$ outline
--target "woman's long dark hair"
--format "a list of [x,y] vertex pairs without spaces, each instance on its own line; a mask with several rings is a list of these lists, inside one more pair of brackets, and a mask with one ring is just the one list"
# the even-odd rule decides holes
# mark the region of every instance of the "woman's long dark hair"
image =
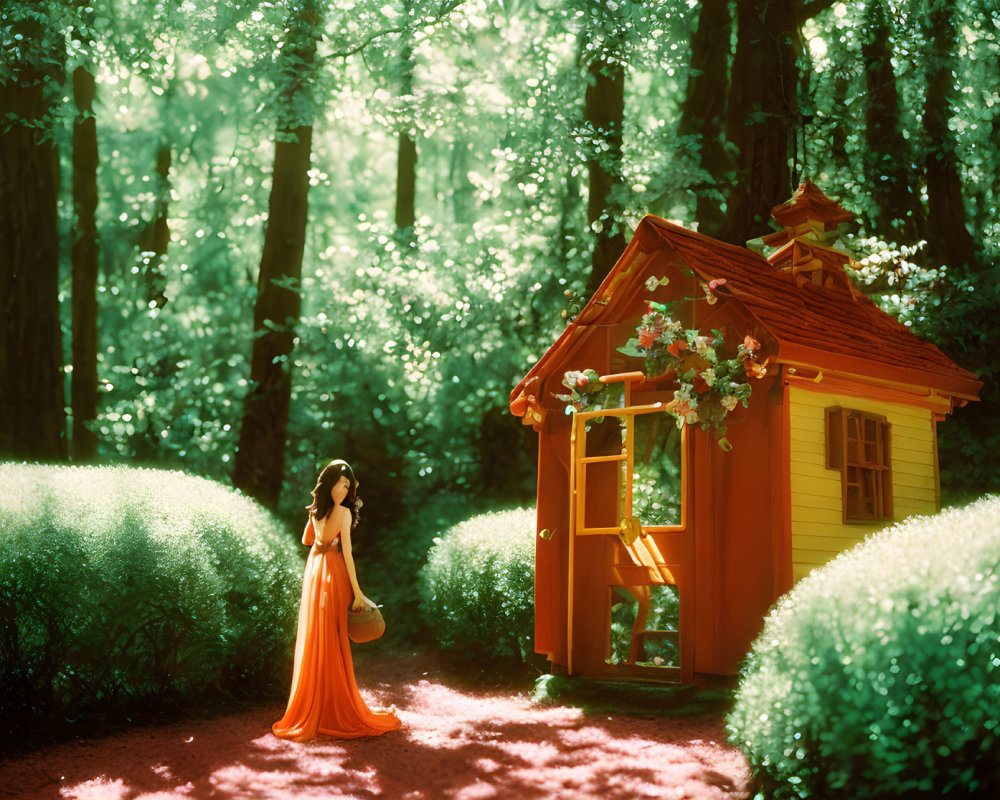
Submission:
[[331,495],[332,489],[342,476],[347,476],[350,482],[347,495],[342,504],[350,511],[352,520],[352,529],[357,526],[360,514],[361,501],[357,494],[357,483],[351,467],[346,461],[338,459],[328,463],[323,469],[320,474],[315,487],[312,491],[313,503],[306,509],[318,519],[323,519],[328,516],[333,509],[334,505]]

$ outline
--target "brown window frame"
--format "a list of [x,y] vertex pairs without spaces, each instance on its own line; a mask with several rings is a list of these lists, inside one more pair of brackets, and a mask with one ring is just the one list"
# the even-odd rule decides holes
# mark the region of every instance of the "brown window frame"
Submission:
[[826,468],[841,472],[842,519],[844,523],[893,520],[892,460],[891,455],[891,426],[886,417],[839,407],[826,408]]

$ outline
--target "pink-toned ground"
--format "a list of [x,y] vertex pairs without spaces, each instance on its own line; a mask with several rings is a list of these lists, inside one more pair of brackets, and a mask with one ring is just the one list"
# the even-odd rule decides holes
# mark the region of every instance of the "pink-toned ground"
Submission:
[[0,764],[0,797],[130,800],[172,798],[380,798],[387,800],[474,800],[536,798],[635,800],[642,798],[723,800],[748,797],[748,772],[743,756],[725,743],[722,720],[695,718],[644,718],[587,714],[573,707],[534,705],[525,691],[457,687],[430,657],[377,659],[360,652],[356,670],[367,701],[374,707],[397,706],[404,728],[373,739],[295,744],[272,737],[269,726],[284,710],[280,704],[266,704],[254,710],[211,718],[134,729],[99,739],[60,744]]

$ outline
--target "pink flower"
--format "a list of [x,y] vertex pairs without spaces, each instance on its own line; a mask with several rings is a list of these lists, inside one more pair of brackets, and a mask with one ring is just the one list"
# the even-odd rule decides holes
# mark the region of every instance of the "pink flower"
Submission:
[[714,293],[717,288],[726,284],[727,280],[723,278],[718,279],[712,279],[706,284],[701,284],[706,296],[706,300],[709,305],[714,305],[718,300]]
[[639,329],[638,343],[640,347],[649,348],[655,344],[658,338],[657,332],[654,328],[648,327],[643,327]]
[[749,335],[746,335],[744,341],[744,346],[748,351],[752,352],[760,349],[760,343],[753,337]]

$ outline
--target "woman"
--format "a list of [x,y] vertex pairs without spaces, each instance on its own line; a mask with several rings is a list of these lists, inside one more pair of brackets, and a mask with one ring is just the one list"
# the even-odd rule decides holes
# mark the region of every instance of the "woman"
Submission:
[[313,499],[302,541],[312,548],[305,567],[290,697],[284,717],[271,727],[277,737],[303,742],[318,737],[351,738],[380,734],[400,727],[400,720],[392,712],[373,712],[366,706],[357,689],[347,629],[348,609],[358,610],[375,605],[360,590],[352,555],[351,532],[358,522],[360,501],[356,495],[357,484],[350,466],[343,460],[334,460],[324,468],[312,493]]

